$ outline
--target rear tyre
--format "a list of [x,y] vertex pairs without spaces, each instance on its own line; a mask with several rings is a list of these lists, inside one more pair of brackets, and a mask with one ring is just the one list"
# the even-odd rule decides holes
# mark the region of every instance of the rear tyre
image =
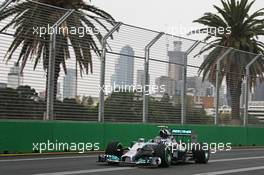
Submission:
[[202,164],[207,164],[209,160],[210,156],[210,151],[208,150],[198,150],[194,152],[195,156],[194,154],[195,158],[195,163]]
[[161,165],[160,163],[159,167],[168,167],[172,164],[171,163],[172,158],[170,150],[166,145],[162,144],[158,144],[155,150],[155,156],[160,158],[161,160]]

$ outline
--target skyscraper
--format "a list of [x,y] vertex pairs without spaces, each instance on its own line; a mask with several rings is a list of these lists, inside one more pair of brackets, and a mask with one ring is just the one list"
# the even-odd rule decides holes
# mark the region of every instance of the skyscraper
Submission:
[[[181,65],[183,64],[184,64],[184,58],[185,52],[181,51],[182,47],[182,42],[180,41],[175,41],[173,44],[173,49],[172,51],[168,51],[169,62],[172,63],[177,63],[175,64],[169,64],[168,69],[168,76],[176,81],[182,80],[183,69]],[[179,63],[180,65],[178,65]]]
[[7,86],[7,84],[5,83],[0,83],[0,88],[6,88]]
[[133,48],[128,45],[126,45],[126,46],[122,48],[120,52],[120,56],[116,61],[115,68],[115,72],[113,76],[112,74],[111,82],[113,86],[114,82],[116,85],[133,85],[134,71],[134,53],[135,55]]
[[74,69],[67,69],[67,73],[64,78],[63,81],[63,96],[64,100],[66,98],[75,98],[77,93],[76,84],[76,70]]
[[161,86],[161,85],[165,85],[166,93],[167,93],[171,96],[178,95],[180,95],[181,87],[179,88],[177,88],[181,82],[183,74],[183,71],[182,64],[184,64],[184,60],[185,52],[183,52],[181,51],[182,47],[182,42],[180,41],[174,41],[173,46],[173,50],[169,51],[168,49],[168,62],[169,60],[168,69],[168,76],[162,76],[157,78],[156,81],[156,85]]
[[[163,93],[167,93],[169,96],[173,96],[176,95],[176,81],[170,78],[171,77],[164,76],[160,76],[162,77],[158,77],[155,82],[155,84],[159,87],[164,86],[165,88],[165,92]],[[160,94],[160,92],[157,93]]]
[[143,87],[144,83],[144,70],[137,70],[137,85],[142,85]]
[[262,82],[260,82],[259,78],[257,81],[256,87],[254,89],[253,101],[264,101],[264,83]]
[[62,99],[61,88],[61,84],[59,81],[57,84],[57,100],[61,100],[60,101],[64,99]]
[[20,87],[21,81],[21,77],[19,65],[18,63],[15,63],[13,67],[10,68],[10,72],[8,74],[8,81],[7,86],[10,88],[16,89],[19,85]]
[[200,77],[194,76],[196,77],[188,77],[187,80],[187,88],[194,88],[195,90],[195,94],[193,95],[197,96],[201,96],[199,97],[205,96],[203,97],[208,96],[212,96],[213,94],[212,90],[211,92],[212,86],[212,84],[208,81],[202,81],[204,80]]

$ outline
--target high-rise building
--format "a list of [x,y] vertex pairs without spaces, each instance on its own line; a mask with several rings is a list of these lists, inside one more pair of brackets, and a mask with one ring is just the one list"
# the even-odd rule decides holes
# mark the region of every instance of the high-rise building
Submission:
[[164,76],[160,76],[162,77],[157,78],[155,84],[159,87],[164,86],[165,88],[165,92],[163,93],[167,93],[169,96],[173,96],[176,95],[176,82],[175,80],[170,78],[171,77]]
[[[144,70],[138,70],[137,73],[137,85],[139,85],[144,86],[145,80],[145,74]],[[150,81],[150,74],[148,78],[149,78]]]
[[0,88],[6,88],[7,86],[7,84],[5,83],[0,83]]
[[112,86],[113,84],[120,85],[133,85],[134,71],[134,53],[135,55],[133,48],[128,45],[127,45],[123,47],[120,52],[120,56],[116,61],[115,68],[115,72],[113,76],[112,74],[111,80]]
[[61,84],[59,81],[57,84],[57,100],[61,100],[60,101],[64,99],[62,99],[61,88]]
[[77,78],[76,75],[76,69],[67,69],[67,73],[64,78],[63,81],[63,96],[64,100],[66,98],[75,98],[77,94],[76,79]]
[[143,86],[144,84],[144,70],[137,70],[137,85],[139,85]]
[[[196,77],[187,77],[186,83],[187,89],[193,96],[206,97],[210,97],[214,96],[214,89],[212,84],[208,81],[203,81],[201,77],[200,77],[194,76]],[[176,90],[178,93],[176,94],[181,94],[182,89],[183,85],[183,81],[181,80],[176,82]]]
[[19,86],[21,85],[21,77],[19,65],[18,63],[15,63],[13,67],[10,68],[10,72],[8,74],[8,80],[7,87],[15,89]]
[[188,77],[187,80],[187,88],[193,88],[195,89],[195,93],[194,96],[198,96],[202,97],[211,96],[213,95],[211,90],[212,88],[212,84],[208,81],[202,81],[204,80],[200,77]]
[[180,65],[184,64],[184,60],[185,52],[181,51],[182,47],[182,42],[180,41],[175,41],[173,44],[173,49],[172,51],[168,51],[168,55],[169,61],[171,64],[168,65],[168,76],[176,81],[182,80],[183,71],[183,67]]
[[264,101],[264,83],[259,81],[258,79],[257,82],[255,89],[254,87],[253,100],[254,101]]
[[182,49],[182,42],[180,41],[175,41],[173,44],[173,50],[168,50],[168,62],[169,60],[168,69],[168,76],[162,76],[157,78],[156,81],[156,85],[158,86],[165,85],[166,93],[170,95],[171,96],[180,95],[180,91],[178,90],[177,89],[177,84],[182,80],[183,72],[182,64],[184,64],[184,60],[185,52],[181,51]]
[[[226,87],[227,86],[223,85],[221,87],[220,85],[219,92],[219,105],[222,106],[229,106],[228,103],[228,98],[227,100],[228,96],[226,93]],[[213,95],[216,97],[216,94]],[[215,92],[215,88],[214,86],[214,90]]]

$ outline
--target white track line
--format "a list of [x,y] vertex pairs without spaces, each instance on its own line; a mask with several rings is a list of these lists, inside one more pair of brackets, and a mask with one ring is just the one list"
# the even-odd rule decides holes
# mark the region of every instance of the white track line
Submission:
[[257,157],[245,157],[235,158],[225,159],[221,159],[209,160],[209,163],[220,162],[236,161],[245,160],[261,159],[264,159],[264,156],[259,156]]
[[240,148],[236,148],[229,151],[231,152],[244,151],[259,151],[264,150],[264,148],[244,148],[246,149]]
[[[39,161],[52,160],[67,159],[71,159],[88,158],[95,158],[98,156],[92,155],[88,156],[72,156],[58,157],[54,157],[38,158],[33,158],[17,159],[12,159],[0,160],[0,164],[2,162],[14,162],[31,161]],[[220,159],[210,160],[208,161],[212,163],[217,162],[221,162],[234,161],[245,160],[260,159],[264,159],[264,156],[259,156],[257,157],[244,157],[236,158],[224,159]]]
[[90,155],[92,156],[75,156],[55,157],[39,158],[32,158],[18,159],[14,159],[0,160],[0,164],[2,162],[13,162],[28,161],[36,161],[49,160],[53,160],[66,159],[70,159],[85,158],[94,158],[98,156],[94,156]]
[[[66,175],[79,174],[94,173],[99,172],[103,172],[120,171],[125,170],[136,169],[132,167],[119,167],[117,168],[111,168],[97,169],[83,170],[77,171],[73,171],[57,172],[53,173],[37,174],[40,175]],[[30,161],[34,161],[49,160],[68,159],[88,158],[94,158],[98,156],[89,155],[91,156],[78,156],[58,157],[54,157],[40,158],[36,158],[18,159],[0,160],[0,162],[11,162]],[[238,169],[221,171],[217,172],[211,172],[207,173],[197,174],[195,175],[212,175],[225,174],[238,172],[249,171],[264,169],[264,166],[260,166],[262,167],[257,167]],[[246,157],[227,159],[222,159],[210,160],[209,162],[213,163],[216,162],[225,162],[232,161],[247,160],[260,159],[264,159],[264,156],[261,156],[257,157]]]
[[116,171],[129,170],[136,169],[132,167],[118,167],[116,168],[112,168],[96,169],[85,170],[73,171],[57,172],[52,173],[36,174],[34,175],[66,175],[81,174],[95,173],[104,172],[111,172]]
[[[56,172],[51,173],[35,174],[36,175],[65,175],[82,174],[94,173],[103,172],[107,172],[118,171],[135,169],[135,167],[120,167],[116,168],[112,168],[96,169],[74,171]],[[228,170],[216,172],[212,172],[199,174],[194,174],[197,175],[217,175],[220,173],[225,174],[232,173],[234,170],[234,174],[236,172],[250,171],[255,170],[264,169],[264,166],[260,167],[256,167],[240,169]],[[241,158],[225,159],[212,160],[209,162],[226,162],[230,161],[247,160],[260,159],[264,159],[264,156],[260,156],[262,157],[245,157]],[[218,174],[213,174],[216,173]]]
[[196,174],[193,175],[220,175],[233,173],[246,172],[251,171],[260,170],[264,169],[264,166],[261,166],[257,167],[243,168],[237,169],[225,170],[221,171],[211,172]]

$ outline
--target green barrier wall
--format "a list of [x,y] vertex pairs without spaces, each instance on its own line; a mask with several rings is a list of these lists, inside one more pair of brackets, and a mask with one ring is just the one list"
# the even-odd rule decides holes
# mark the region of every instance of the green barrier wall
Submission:
[[[100,149],[103,150],[109,141],[120,141],[125,145],[129,146],[131,142],[143,137],[147,139],[153,138],[157,135],[159,128],[154,124],[126,124],[106,123],[74,122],[62,122],[56,121],[52,122],[38,121],[0,121],[0,153],[18,153],[33,152],[33,143],[47,143],[48,140],[54,143],[100,143]],[[264,128],[260,128],[246,127],[248,128],[238,127],[190,125],[180,126],[182,125],[168,125],[169,128],[190,129],[194,130],[198,134],[200,142],[215,143],[232,143],[233,146],[264,146]]]

